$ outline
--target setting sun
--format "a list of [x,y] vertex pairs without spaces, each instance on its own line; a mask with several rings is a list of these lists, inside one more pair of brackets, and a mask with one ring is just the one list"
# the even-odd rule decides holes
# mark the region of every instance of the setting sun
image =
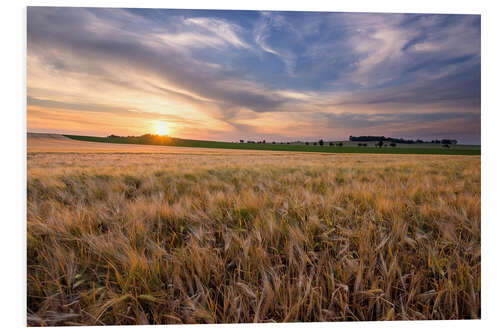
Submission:
[[155,125],[155,133],[162,136],[164,135],[168,135],[169,133],[169,129],[166,123],[162,121],[157,121]]

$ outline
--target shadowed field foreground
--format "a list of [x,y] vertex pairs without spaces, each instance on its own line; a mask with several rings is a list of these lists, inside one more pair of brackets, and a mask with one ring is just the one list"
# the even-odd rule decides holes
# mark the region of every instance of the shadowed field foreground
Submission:
[[480,156],[345,155],[292,153],[242,154],[225,152],[217,154],[114,154],[28,153],[27,264],[28,324],[33,325],[73,325],[314,321],[436,319],[480,318]]

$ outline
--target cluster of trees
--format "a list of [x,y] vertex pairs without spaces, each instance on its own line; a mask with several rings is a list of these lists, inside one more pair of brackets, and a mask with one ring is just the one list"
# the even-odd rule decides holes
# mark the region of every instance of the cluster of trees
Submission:
[[458,142],[457,140],[451,139],[444,139],[440,140],[434,140],[430,142],[433,143],[434,143],[446,145],[457,144]]
[[428,143],[445,144],[449,145],[458,143],[458,141],[454,139],[445,139],[428,141],[424,141],[419,139],[415,140],[399,138],[395,138],[382,136],[349,136],[349,141],[376,141],[381,142],[379,141],[384,141],[392,143],[403,143],[407,144],[420,143]]
[[[323,146],[325,145],[325,141],[321,139],[317,142],[305,142],[304,141],[305,145],[311,145],[309,144]],[[343,146],[343,143],[341,142],[336,143],[331,141],[327,143],[329,144],[327,145],[332,146],[339,146],[339,147]]]
[[[427,142],[420,140],[412,141],[414,140],[406,140],[400,139],[406,142],[403,143],[442,143],[442,146],[446,148],[451,148],[450,144],[456,144],[457,140],[450,140],[446,139],[442,140],[434,140],[431,142]],[[397,143],[386,139],[401,140],[399,139],[388,138],[382,137],[376,137],[379,138],[385,138],[385,140],[380,140],[374,143],[374,146],[379,148],[386,147],[397,147]],[[317,146],[325,146],[325,141],[321,139],[316,142],[278,142],[273,141],[272,144],[301,144]],[[343,142],[333,142],[331,141],[327,144],[331,146],[343,147]],[[259,141],[247,140],[246,143],[259,144],[266,143],[266,140]],[[365,142],[359,142],[358,145],[360,147],[366,147],[369,145]],[[245,140],[240,140],[240,143],[245,143]],[[363,138],[375,138],[373,137],[360,137]],[[352,141],[359,141],[357,140],[349,140]],[[372,140],[364,140],[367,141],[374,141]],[[387,140],[389,142],[383,142]]]
[[401,138],[398,139],[396,138],[387,137],[383,136],[361,136],[357,137],[353,136],[349,136],[349,141],[378,141],[378,142],[382,141],[386,141],[396,143],[415,143],[415,141],[413,140],[408,140]]
[[[323,139],[321,139],[317,142],[312,142],[312,145],[318,145],[323,146],[325,143]],[[309,142],[305,142],[306,146],[307,145],[311,144]],[[332,144],[332,142],[330,142],[330,147]]]
[[[451,148],[451,145],[457,144],[459,142],[454,139],[444,139],[440,140],[424,141],[419,139],[415,140],[399,138],[394,138],[382,136],[349,136],[349,141],[358,142],[358,147],[366,147],[369,145],[365,142],[375,141],[374,146],[379,148],[386,147],[396,147],[398,143],[412,144],[415,143],[427,143],[442,144],[443,147],[447,148]],[[273,141],[269,143],[276,144],[301,144],[317,146],[324,146],[327,142],[329,146],[333,146],[342,147],[344,143],[340,142],[332,142],[334,141],[325,142],[322,138],[321,140],[310,142],[279,142]],[[238,141],[241,143],[260,144],[265,144],[266,140],[259,141],[249,140],[246,141],[242,139]]]
[[[321,140],[310,142],[303,142],[299,141],[293,142],[279,142],[273,141],[267,143],[276,144],[301,144],[318,146],[324,146],[327,142],[326,143],[323,139],[319,139]],[[267,140],[258,141],[252,140],[248,140],[240,139],[239,141],[240,143],[259,144],[265,144]],[[330,146],[343,146],[342,142],[335,143],[330,141],[328,144]]]
[[[301,144],[318,146],[324,146],[326,143],[323,139],[319,139],[321,140],[310,142],[303,142],[299,141],[295,142],[279,142],[273,141],[268,143],[275,144]],[[259,141],[249,140],[240,139],[239,141],[240,143],[257,144],[265,144],[266,140]],[[327,144],[330,146],[335,146],[342,147],[344,143],[340,142],[335,143],[331,141]]]
[[275,144],[291,144],[291,142],[278,142],[274,141],[270,142],[266,142],[266,140],[265,139],[260,141],[250,140],[244,141],[246,140],[240,139],[239,141],[240,143],[257,144],[264,144],[268,143]]
[[[261,141],[247,140],[247,143],[254,144],[265,144],[266,142],[265,138],[264,140]],[[245,143],[245,141],[244,140],[240,140],[240,143]],[[271,142],[274,144],[275,144],[275,142]]]
[[[375,147],[380,147],[378,148],[384,147],[388,147],[388,146],[392,147],[396,147],[397,145],[396,143],[392,142],[388,144],[383,142],[384,141],[380,141],[377,143],[375,143]],[[367,144],[364,144],[364,146],[367,146]]]
[[151,134],[146,134],[139,136],[119,136],[112,134],[106,137],[113,142],[121,142],[137,144],[163,144],[168,142],[172,142],[174,139],[167,136],[163,136]]

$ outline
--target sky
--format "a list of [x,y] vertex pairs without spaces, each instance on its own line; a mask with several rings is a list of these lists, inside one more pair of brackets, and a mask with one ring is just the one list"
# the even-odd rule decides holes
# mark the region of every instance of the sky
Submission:
[[481,19],[479,15],[457,15],[308,12],[191,10],[39,7],[27,7],[27,127],[29,132],[93,135],[99,136],[116,135],[166,134],[180,138],[230,141],[245,140],[347,140],[349,136],[370,135],[429,140],[446,138],[457,139],[459,143],[480,144],[481,68]]

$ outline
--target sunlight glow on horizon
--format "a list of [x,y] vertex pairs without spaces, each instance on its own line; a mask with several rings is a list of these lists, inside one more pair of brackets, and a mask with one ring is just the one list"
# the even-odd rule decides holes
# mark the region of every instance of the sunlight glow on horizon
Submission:
[[162,136],[170,134],[169,133],[169,129],[167,125],[164,121],[157,121],[154,126],[155,134]]

